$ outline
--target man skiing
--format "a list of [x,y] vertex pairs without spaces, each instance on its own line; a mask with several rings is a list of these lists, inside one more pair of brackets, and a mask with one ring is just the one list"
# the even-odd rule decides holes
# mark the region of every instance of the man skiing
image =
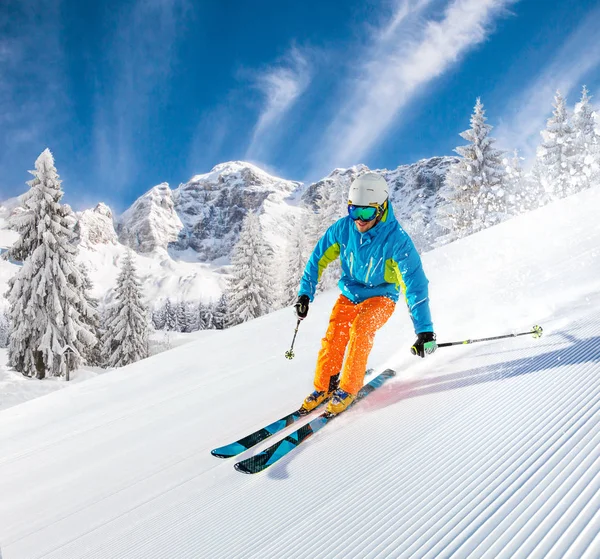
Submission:
[[[370,171],[353,181],[348,195],[348,215],[333,224],[318,242],[306,266],[301,282],[295,307],[298,318],[304,319],[315,294],[317,284],[327,265],[339,256],[343,272],[339,284],[342,293],[333,307],[328,328],[319,353],[314,380],[315,390],[304,401],[299,411],[306,414],[328,399],[326,411],[330,414],[340,413],[352,403],[363,384],[368,357],[372,348],[376,331],[384,325],[392,314],[401,291],[404,295],[417,337],[412,352],[422,357],[437,350],[429,306],[428,281],[423,270],[420,257],[412,241],[395,218],[388,197],[388,185],[384,178]],[[343,371],[342,366],[347,345],[348,349]]]

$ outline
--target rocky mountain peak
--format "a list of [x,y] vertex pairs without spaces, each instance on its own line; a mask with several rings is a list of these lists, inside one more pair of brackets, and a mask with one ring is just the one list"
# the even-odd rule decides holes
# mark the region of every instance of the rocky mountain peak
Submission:
[[117,244],[118,241],[113,222],[112,212],[108,206],[100,202],[93,210],[86,210],[76,214],[75,232],[81,245],[88,248],[93,248],[98,245]]
[[183,184],[173,192],[175,208],[185,228],[180,235],[176,247],[180,250],[192,249],[198,253],[200,260],[209,261],[228,256],[237,239],[244,218],[249,211],[261,211],[270,204],[284,206],[284,200],[294,193],[301,183],[282,179],[269,174],[250,163],[239,161],[232,161],[215,166],[209,173],[194,176],[188,183]]
[[167,249],[170,244],[176,241],[183,226],[175,209],[172,192],[167,183],[161,183],[148,191],[134,202],[132,206],[120,217],[118,227],[119,241],[139,253],[148,253],[158,249]]

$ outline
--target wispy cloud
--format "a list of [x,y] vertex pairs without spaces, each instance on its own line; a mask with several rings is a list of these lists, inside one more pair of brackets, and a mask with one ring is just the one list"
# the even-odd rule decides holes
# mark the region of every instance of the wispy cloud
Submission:
[[[579,100],[579,92],[587,76],[600,65],[600,7],[584,15],[585,19],[567,39],[547,65],[511,100],[495,131],[495,135],[504,149],[518,149],[530,162],[540,141],[540,132],[545,126],[545,122],[551,111],[554,94],[558,89],[564,97],[572,96],[570,100],[573,104]],[[600,91],[595,98],[600,98]]]
[[[57,108],[63,103],[65,94],[60,84],[64,84],[64,55],[59,38],[61,0],[22,0],[18,2],[10,2],[7,10],[0,10],[0,97],[0,166],[3,170],[0,189],[11,195],[27,188],[23,183],[28,177],[26,172],[29,167],[14,169],[15,164],[32,166],[38,154],[45,146],[42,142],[51,130],[54,138],[60,133],[63,114]],[[21,180],[7,179],[17,184],[2,184],[8,177],[19,176]],[[27,164],[23,159],[28,157],[32,158]]]
[[246,159],[259,159],[264,156],[266,151],[272,142],[274,133],[283,118],[309,86],[311,79],[311,70],[306,54],[296,47],[292,47],[288,54],[275,65],[269,67],[255,76],[254,84],[264,96],[264,104],[258,117],[246,155]]
[[398,120],[404,107],[430,82],[443,74],[471,49],[487,39],[493,20],[516,0],[452,0],[441,14],[427,13],[427,9],[439,3],[431,0],[408,1],[399,2],[387,25],[373,31],[372,43],[358,63],[358,73],[344,90],[348,95],[338,103],[339,108],[327,128],[322,141],[315,151],[311,174],[317,177],[336,166],[347,166],[360,162],[383,137],[388,128]]
[[99,175],[117,186],[125,186],[132,178],[138,163],[136,156],[139,152],[140,138],[148,130],[145,123],[149,120],[149,113],[159,107],[168,90],[166,86],[176,57],[176,48],[183,21],[191,8],[190,0],[137,0],[121,13],[114,34],[109,60],[117,61],[108,71],[106,84],[98,80],[94,132],[96,157]]

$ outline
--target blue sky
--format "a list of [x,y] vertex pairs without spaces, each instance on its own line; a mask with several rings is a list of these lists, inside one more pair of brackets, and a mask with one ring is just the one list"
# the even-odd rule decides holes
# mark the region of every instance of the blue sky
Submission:
[[0,199],[22,193],[37,155],[47,146],[53,151],[68,202],[79,210],[103,200],[119,212],[155,184],[166,181],[174,187],[226,160],[249,160],[282,177],[307,181],[320,179],[335,168],[364,163],[373,168],[391,168],[435,155],[449,155],[462,141],[458,134],[466,128],[477,96],[481,97],[501,148],[520,148],[525,156],[533,154],[557,87],[574,105],[585,83],[600,107],[600,1],[516,0],[352,0],[335,1],[147,0],[3,0],[0,8]]

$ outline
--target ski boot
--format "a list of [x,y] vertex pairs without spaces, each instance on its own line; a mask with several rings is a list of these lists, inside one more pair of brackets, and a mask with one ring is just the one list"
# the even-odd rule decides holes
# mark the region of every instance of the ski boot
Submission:
[[329,386],[327,391],[320,391],[316,390],[309,395],[304,401],[299,410],[300,415],[306,415],[316,408],[324,402],[330,399],[334,392],[337,388],[339,380],[339,373],[330,378]]
[[343,411],[355,400],[356,396],[352,394],[346,392],[339,388],[334,392],[332,397],[328,403],[326,409],[326,413],[331,416],[336,415]]

